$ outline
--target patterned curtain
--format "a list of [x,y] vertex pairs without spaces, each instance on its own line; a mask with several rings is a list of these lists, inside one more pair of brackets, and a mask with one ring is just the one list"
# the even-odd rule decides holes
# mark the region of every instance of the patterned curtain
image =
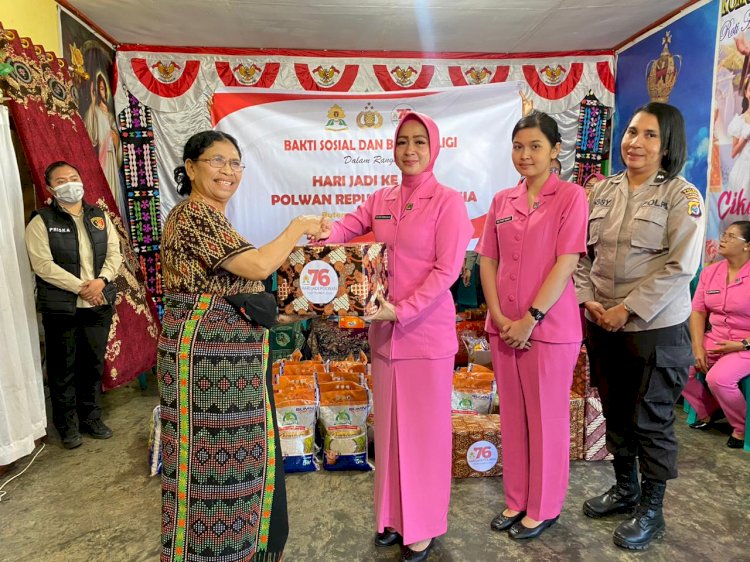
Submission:
[[48,203],[49,196],[45,189],[43,173],[48,164],[56,160],[66,160],[76,166],[86,187],[86,201],[100,207],[108,213],[120,236],[124,260],[117,279],[119,292],[105,359],[105,373],[102,383],[104,391],[123,384],[155,366],[157,341],[160,328],[154,303],[145,286],[145,280],[137,259],[131,248],[114,200],[89,139],[71,92],[72,83],[66,67],[67,63],[11,30],[4,30],[0,24],[0,61],[12,65],[13,71],[0,81],[5,95],[10,98],[8,104],[28,161],[35,186],[38,205]]
[[123,160],[126,206],[132,244],[146,278],[146,286],[155,300],[160,319],[163,314],[162,298],[163,294],[160,255],[161,224],[160,213],[159,181],[151,113],[151,109],[143,105],[133,96],[129,94],[129,106],[120,113],[119,120],[123,150]]

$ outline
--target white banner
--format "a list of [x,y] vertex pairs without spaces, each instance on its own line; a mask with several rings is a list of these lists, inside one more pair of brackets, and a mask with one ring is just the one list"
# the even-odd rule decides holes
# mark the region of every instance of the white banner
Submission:
[[246,168],[240,187],[228,206],[227,215],[235,227],[255,245],[260,246],[275,238],[294,217],[301,214],[327,214],[335,219],[353,210],[376,190],[400,182],[400,173],[393,161],[393,137],[400,113],[407,111],[426,113],[436,121],[441,133],[441,150],[434,169],[438,181],[463,193],[477,237],[493,196],[498,190],[515,186],[520,178],[511,162],[511,131],[521,115],[520,83],[506,83],[435,90],[419,90],[395,93],[337,93],[293,92],[264,89],[230,88],[216,91],[211,112],[216,128],[238,138]]

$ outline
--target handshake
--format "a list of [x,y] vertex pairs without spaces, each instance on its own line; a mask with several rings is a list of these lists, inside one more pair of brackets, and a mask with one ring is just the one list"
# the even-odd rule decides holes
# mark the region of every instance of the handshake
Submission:
[[307,236],[308,242],[315,242],[327,239],[330,235],[332,231],[332,222],[329,218],[315,215],[302,215],[295,218],[290,225],[295,227],[301,231],[301,235]]

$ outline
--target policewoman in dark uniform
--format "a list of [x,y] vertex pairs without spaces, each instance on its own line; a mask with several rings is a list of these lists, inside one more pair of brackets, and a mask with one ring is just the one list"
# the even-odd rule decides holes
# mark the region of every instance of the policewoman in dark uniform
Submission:
[[104,355],[113,314],[115,287],[112,283],[122,262],[118,237],[113,225],[102,210],[83,201],[84,189],[78,170],[66,162],[60,161],[49,165],[45,173],[47,188],[54,198],[51,206],[37,210],[26,228],[26,244],[37,287],[37,307],[41,314],[45,333],[46,367],[52,407],[53,422],[60,434],[64,448],[75,448],[82,444],[81,431],[99,439],[111,438],[112,432],[102,421],[99,403],[100,383],[104,365]]
[[[695,187],[678,175],[686,159],[686,143],[683,117],[677,109],[664,103],[649,103],[635,111],[621,141],[621,158],[627,170],[596,184],[590,201],[588,255],[580,260],[574,277],[578,301],[584,305],[587,321],[587,347],[590,359],[592,384],[599,388],[607,428],[606,447],[614,456],[616,483],[608,491],[584,502],[584,513],[591,517],[633,512],[633,516],[620,524],[613,533],[614,544],[627,549],[642,549],[665,532],[662,505],[667,480],[677,478],[677,444],[674,432],[674,405],[685,384],[693,359],[688,324],[691,308],[689,285],[699,265],[705,227],[704,201]],[[636,458],[640,469],[640,485]]]

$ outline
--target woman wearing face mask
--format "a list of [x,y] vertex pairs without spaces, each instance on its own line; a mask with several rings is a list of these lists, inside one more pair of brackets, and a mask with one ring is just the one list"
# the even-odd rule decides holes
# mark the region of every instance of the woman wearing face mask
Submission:
[[[619,513],[636,513],[613,530],[613,542],[624,549],[643,549],[666,532],[662,506],[667,480],[677,478],[677,444],[674,431],[674,406],[686,382],[693,359],[688,323],[691,310],[690,283],[699,265],[705,228],[703,200],[697,189],[678,175],[687,156],[684,121],[678,109],[655,101],[637,109],[631,118],[621,141],[621,157],[626,170],[595,185],[589,217],[588,255],[579,262],[575,276],[578,301],[585,305],[587,322],[587,348],[590,360],[592,384],[598,388],[606,421],[606,447],[612,453],[616,482],[608,491],[584,502],[584,514],[594,518]],[[638,467],[642,478],[639,486]]]
[[47,367],[54,423],[66,448],[74,448],[82,445],[81,430],[100,440],[112,437],[112,431],[102,422],[99,401],[99,391],[104,362],[104,357],[114,304],[107,286],[113,282],[122,261],[118,237],[107,215],[99,208],[83,201],[84,189],[78,170],[66,161],[51,163],[45,172],[47,188],[54,198],[50,207],[37,210],[26,229],[26,245],[37,283],[37,306],[42,315],[45,332]]
[[491,529],[498,531],[508,530],[512,539],[533,539],[558,520],[567,490],[570,440],[569,423],[569,401],[574,367],[581,348],[582,333],[572,276],[580,255],[585,252],[587,199],[580,186],[561,180],[550,168],[559,151],[561,139],[556,122],[546,114],[534,111],[517,122],[512,134],[512,157],[514,166],[525,179],[515,187],[498,192],[492,202],[477,250],[480,255],[480,275],[488,309],[486,324],[498,386],[503,439],[503,481],[506,508],[491,521]]
[[455,327],[455,306],[449,289],[460,273],[466,248],[473,232],[463,200],[459,193],[438,183],[432,171],[440,146],[439,130],[433,120],[423,114],[409,113],[399,122],[395,136],[394,160],[403,174],[400,185],[379,190],[354,212],[326,228],[318,238],[331,243],[341,243],[372,231],[377,241],[386,243],[388,252],[389,301],[381,300],[378,312],[373,316],[369,334],[374,388],[376,472],[375,477],[376,545],[382,548],[403,542],[402,560],[421,561],[427,559],[434,538],[446,532],[451,480],[451,393],[453,362],[457,347]]

